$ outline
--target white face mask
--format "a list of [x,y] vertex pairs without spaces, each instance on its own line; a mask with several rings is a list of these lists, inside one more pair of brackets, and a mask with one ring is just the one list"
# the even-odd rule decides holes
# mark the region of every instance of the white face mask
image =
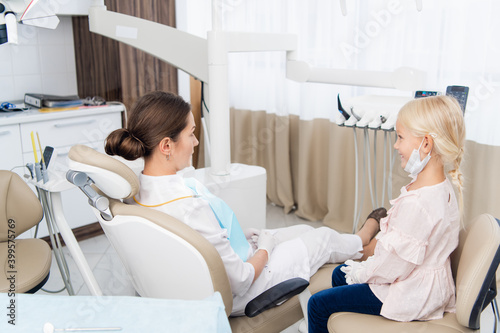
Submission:
[[414,149],[411,155],[408,160],[406,165],[404,169],[407,172],[409,172],[409,176],[413,178],[417,178],[416,177],[423,169],[427,164],[431,157],[430,152],[429,153],[423,160],[420,160],[420,155],[419,151],[422,145],[425,138],[424,138],[421,143],[418,149]]

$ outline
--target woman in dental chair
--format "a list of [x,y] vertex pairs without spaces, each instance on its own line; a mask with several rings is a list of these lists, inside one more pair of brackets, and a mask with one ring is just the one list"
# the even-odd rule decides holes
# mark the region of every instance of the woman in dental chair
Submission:
[[220,255],[226,269],[234,298],[232,315],[243,315],[246,304],[261,293],[275,285],[290,278],[299,277],[308,280],[324,263],[338,263],[350,259],[363,259],[368,253],[363,248],[368,245],[379,229],[378,221],[387,213],[383,208],[373,212],[357,234],[340,234],[332,229],[325,227],[316,229],[306,225],[270,230],[242,230],[230,208],[221,200],[213,195],[199,182],[191,178],[184,178],[176,173],[191,165],[191,157],[195,147],[199,143],[194,134],[195,125],[194,118],[189,105],[180,97],[170,93],[160,92],[152,92],[140,98],[130,112],[127,128],[115,130],[107,138],[105,148],[107,154],[120,156],[128,160],[144,157],[144,171],[139,175],[140,191],[129,203],[153,208],[166,213],[185,223],[205,237],[216,249]]
[[[393,206],[380,224],[381,231],[372,242],[376,242],[374,255],[361,263],[350,261],[334,269],[332,276],[332,288],[318,292],[310,298],[308,305],[309,332],[328,332],[327,325],[330,315],[339,312],[351,312],[378,315],[397,321],[430,320],[442,318],[445,312],[455,312],[455,287],[450,264],[450,255],[458,245],[462,206],[462,175],[460,171],[460,164],[464,153],[465,129],[462,111],[457,101],[447,96],[437,96],[413,100],[405,105],[399,112],[396,126],[397,140],[394,146],[401,156],[401,165],[413,179],[409,184],[402,188],[400,196],[391,202]],[[446,169],[458,191],[460,200],[458,205],[452,185],[444,173]]]

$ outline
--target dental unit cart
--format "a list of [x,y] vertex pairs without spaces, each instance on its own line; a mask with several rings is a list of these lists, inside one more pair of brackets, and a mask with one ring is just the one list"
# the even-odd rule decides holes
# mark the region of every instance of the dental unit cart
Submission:
[[[353,234],[357,231],[359,221],[363,208],[366,184],[368,184],[373,209],[384,206],[386,195],[388,200],[392,200],[392,177],[395,158],[391,136],[393,136],[398,110],[412,98],[400,96],[369,96],[358,96],[342,104],[338,97],[338,105],[339,111],[334,120],[337,125],[353,128],[355,165],[355,196],[354,201]],[[377,183],[377,161],[378,157],[377,148],[377,135],[381,130],[384,135],[383,150],[383,176],[381,201],[378,200]],[[358,141],[357,133],[359,130],[363,131],[363,146],[362,151]],[[373,132],[373,143],[370,144],[370,132]],[[362,152],[362,164],[357,156]],[[373,144],[373,160],[371,156],[372,145]],[[361,185],[358,181],[361,176]],[[361,186],[361,195],[358,191]],[[360,164],[362,169],[360,174]]]
[[[43,237],[49,235],[54,250],[54,254],[69,295],[74,294],[64,256],[54,235],[59,231],[89,290],[92,295],[102,295],[101,290],[94,277],[71,229],[96,222],[95,217],[89,206],[80,204],[85,200],[82,193],[65,179],[65,174],[67,170],[66,156],[72,145],[79,144],[84,144],[103,152],[105,138],[112,131],[122,127],[122,114],[125,108],[120,104],[110,104],[105,106],[86,108],[68,111],[60,111],[47,113],[34,109],[21,112],[0,114],[0,153],[3,157],[0,161],[0,169],[12,170],[22,176],[29,173],[25,165],[34,162],[33,146],[30,134],[34,132],[38,133],[42,147],[49,146],[54,147],[56,156],[52,156],[48,170],[49,180],[45,184],[41,181],[29,179],[27,183],[35,186],[40,197],[44,211],[47,227],[43,223],[39,223],[38,237]],[[33,237],[33,230],[29,230],[20,238]]]

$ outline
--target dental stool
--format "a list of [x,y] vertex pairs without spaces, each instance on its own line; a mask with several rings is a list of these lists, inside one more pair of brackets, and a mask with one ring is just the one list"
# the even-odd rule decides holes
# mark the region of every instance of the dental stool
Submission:
[[328,329],[329,333],[366,332],[382,332],[386,333],[397,332],[437,332],[442,333],[479,332],[481,313],[491,302],[494,314],[494,333],[498,322],[498,309],[495,299],[497,292],[495,273],[500,263],[500,222],[488,214],[482,214],[473,221],[466,229],[461,231],[459,245],[450,258],[456,286],[456,313],[445,313],[442,319],[426,321],[398,322],[390,320],[380,316],[343,312],[332,314],[328,322]]
[[[176,299],[203,299],[218,291],[222,297],[227,315],[231,314],[233,298],[228,278],[222,260],[216,249],[200,234],[182,222],[162,212],[141,206],[125,204],[121,201],[132,197],[139,191],[139,181],[134,172],[125,164],[110,156],[98,152],[86,146],[76,145],[71,148],[68,155],[70,169],[67,174],[67,179],[79,187],[89,197],[89,201],[106,235],[125,267],[137,293],[144,297]],[[233,332],[279,332],[292,325],[304,317],[303,307],[307,305],[307,297],[299,301],[299,293],[308,287],[304,293],[314,293],[330,287],[331,274],[335,265],[325,265],[308,282],[302,279],[292,279],[272,288],[256,298],[246,309],[247,316],[228,318]]]
[[40,289],[48,280],[51,265],[52,255],[51,249],[46,242],[40,239],[18,239],[17,236],[37,225],[43,217],[42,207],[37,197],[25,182],[15,173],[0,169],[0,263],[1,267],[0,282],[0,293],[33,293]]

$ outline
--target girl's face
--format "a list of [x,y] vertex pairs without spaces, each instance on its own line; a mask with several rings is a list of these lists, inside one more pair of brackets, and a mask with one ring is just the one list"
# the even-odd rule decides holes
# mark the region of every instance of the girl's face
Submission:
[[[394,147],[398,152],[401,158],[401,166],[403,169],[405,168],[409,158],[415,148],[418,150],[420,145],[422,142],[422,138],[419,138],[413,135],[397,120],[396,127],[397,139],[394,145]],[[422,161],[422,151],[420,151],[420,158]]]
[[199,143],[194,133],[196,127],[193,114],[190,112],[187,119],[187,124],[180,134],[178,140],[173,145],[172,153],[170,158],[175,164],[176,170],[178,171],[190,166],[191,166],[191,158],[195,148]]

